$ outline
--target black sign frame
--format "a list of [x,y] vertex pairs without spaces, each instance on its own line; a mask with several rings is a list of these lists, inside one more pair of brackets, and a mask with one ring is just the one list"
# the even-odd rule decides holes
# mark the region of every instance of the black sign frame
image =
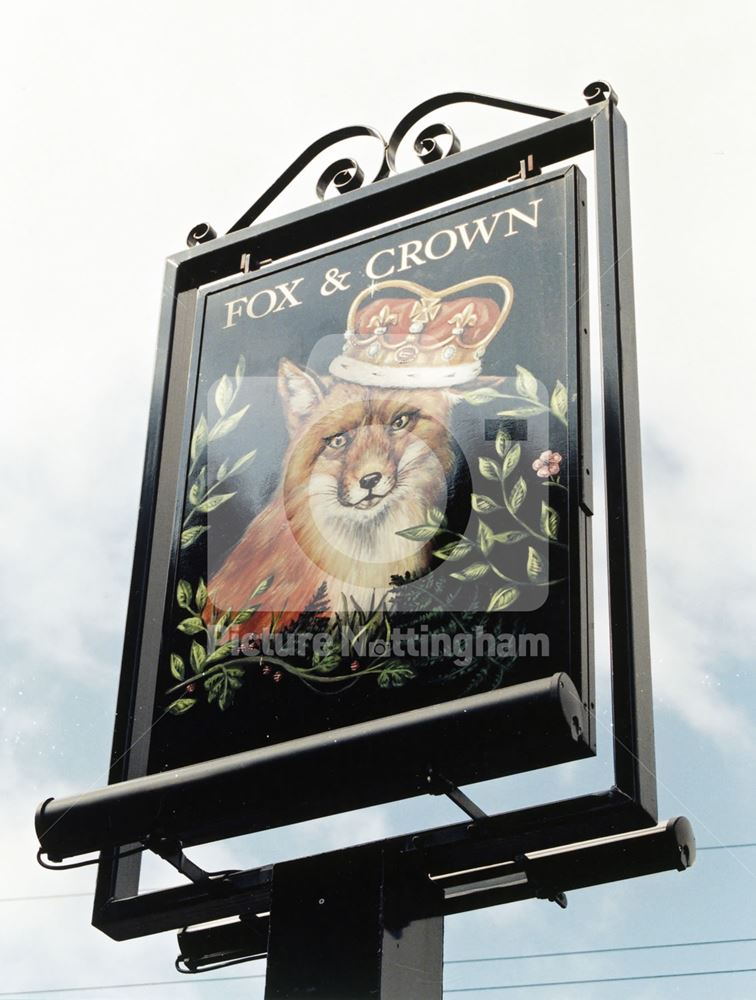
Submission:
[[[137,536],[137,553],[146,552],[156,529],[154,500],[164,446],[164,418],[186,386],[168,383],[171,336],[192,322],[197,287],[235,273],[244,254],[253,261],[276,260],[510,179],[529,157],[541,168],[590,151],[595,152],[607,505],[611,513],[607,526],[611,620],[611,663],[615,784],[609,791],[480,820],[472,837],[468,823],[383,842],[380,849],[398,858],[421,845],[429,872],[487,864],[517,849],[538,850],[585,839],[586,828],[597,838],[652,825],[657,822],[640,459],[640,438],[635,351],[626,131],[612,92],[587,108],[443,160],[272,222],[235,233],[169,258]],[[138,894],[139,861],[108,850],[102,854],[92,922],[112,937],[122,939],[245,912],[265,911],[270,892],[271,868],[234,874],[225,880],[223,891],[203,883],[154,893]],[[138,679],[125,672],[120,689],[111,770],[111,787],[139,769],[140,739],[130,725],[141,693]],[[133,663],[139,636],[136,624],[144,620],[148,587],[148,560],[137,555],[123,662]],[[488,904],[503,898],[494,891],[436,905],[445,913]],[[591,752],[594,705],[574,706],[587,735],[582,744]],[[538,718],[550,700],[543,691],[534,694],[531,709]],[[532,885],[518,897],[536,894]],[[193,842],[210,839],[206,831]]]

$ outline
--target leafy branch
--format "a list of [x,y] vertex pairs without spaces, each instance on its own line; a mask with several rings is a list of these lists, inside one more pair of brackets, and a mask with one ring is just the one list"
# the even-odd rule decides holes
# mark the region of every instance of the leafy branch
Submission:
[[462,398],[472,405],[482,405],[497,399],[511,400],[523,404],[516,408],[499,411],[497,415],[501,417],[528,417],[548,412],[567,428],[568,397],[566,388],[561,381],[557,381],[548,403],[544,403],[539,396],[539,382],[529,370],[517,365],[515,384],[516,394],[504,393],[490,386],[481,387],[461,394]]
[[221,439],[237,428],[249,409],[249,403],[234,412],[230,412],[237,397],[246,367],[245,355],[240,355],[233,378],[225,373],[215,387],[214,404],[219,416],[211,427],[204,412],[198,420],[192,436],[190,447],[190,466],[187,478],[191,483],[187,495],[188,511],[182,525],[181,548],[186,549],[208,530],[208,525],[191,523],[199,516],[209,514],[236,495],[236,491],[221,493],[215,492],[221,485],[242,470],[255,456],[256,450],[250,451],[232,463],[230,459],[225,459],[218,468],[213,483],[208,482],[208,470],[207,449],[209,444]]

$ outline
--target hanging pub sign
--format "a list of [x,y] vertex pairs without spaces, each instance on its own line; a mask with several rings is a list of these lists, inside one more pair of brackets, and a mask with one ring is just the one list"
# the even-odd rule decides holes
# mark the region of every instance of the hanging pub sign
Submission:
[[[692,865],[696,847],[686,819],[657,823],[626,136],[613,89],[599,80],[584,90],[588,106],[569,114],[465,92],[438,95],[407,113],[386,142],[369,126],[348,126],[315,141],[223,236],[202,225],[189,234],[189,250],[168,258],[109,786],[41,804],[35,817],[41,865],[100,851],[93,924],[118,940],[183,927],[177,969],[194,972],[268,954],[266,996],[441,996],[443,916],[534,896],[566,905],[565,890]],[[493,816],[484,813],[459,786],[587,757],[595,752],[590,525],[592,512],[585,181],[573,158],[593,154],[598,326],[606,528],[612,787]],[[264,868],[207,873],[183,852],[190,846],[426,793],[446,795],[467,814],[467,821],[319,854]],[[413,141],[423,168],[397,173],[396,150],[421,118],[449,104],[471,101],[537,117],[539,124],[466,152],[446,125],[430,124]],[[333,185],[342,196],[265,224],[255,221],[297,174],[334,143],[365,134],[380,139],[383,156],[374,184],[359,191],[365,175],[353,160],[334,161],[316,184],[321,200]],[[140,892],[139,858],[149,850],[172,865],[190,884]]]
[[[497,724],[493,742],[508,748],[506,755],[486,753],[483,733],[466,732],[464,714],[471,696],[484,703],[506,689],[556,677],[579,708],[589,698],[585,477],[588,403],[587,344],[580,317],[585,275],[580,253],[584,210],[583,178],[574,166],[299,258],[200,286],[190,322],[172,349],[184,359],[189,392],[177,404],[182,423],[172,527],[152,544],[170,550],[165,589],[147,612],[162,617],[162,629],[142,644],[140,671],[149,676],[152,702],[147,774],[344,729],[445,705],[459,782],[551,763],[588,752],[585,733],[570,716],[567,740],[549,746],[549,733],[528,732],[514,715]],[[432,763],[432,748],[406,746],[410,773]]]

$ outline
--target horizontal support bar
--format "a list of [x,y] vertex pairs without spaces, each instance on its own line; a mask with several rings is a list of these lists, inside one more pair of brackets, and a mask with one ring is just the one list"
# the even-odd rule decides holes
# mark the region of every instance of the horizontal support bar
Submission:
[[646,829],[564,845],[560,847],[526,853],[507,863],[459,872],[444,876],[436,876],[433,880],[444,892],[444,913],[449,914],[536,897],[549,898],[573,890],[673,870],[683,871],[693,865],[696,852],[692,826],[686,818],[679,817]]
[[[464,822],[398,836],[357,846],[355,850],[382,850],[399,864],[402,859],[420,859],[426,875],[443,874],[473,867],[499,864],[525,852],[559,846],[584,840],[586,831],[597,837],[612,836],[645,827],[653,828],[654,823],[626,796],[614,789],[606,792],[553,802],[493,816],[474,823]],[[124,940],[213,920],[229,918],[241,913],[261,913],[270,910],[273,865],[232,874],[223,880],[223,892],[216,883],[211,893],[208,886],[188,885],[111,900],[96,908],[93,919],[95,926],[116,940]]]
[[230,275],[240,270],[240,254],[248,251],[254,261],[277,260],[401,217],[506,181],[520,170],[520,161],[532,155],[536,166],[541,169],[593,150],[593,121],[604,106],[595,104],[490,142],[399,174],[290,214],[234,232],[168,258],[177,268],[177,292]]
[[[565,845],[552,849],[528,852],[511,861],[432,878],[433,891],[424,893],[421,907],[412,906],[417,893],[404,896],[405,913],[399,914],[401,925],[419,917],[442,916],[492,905],[500,905],[534,897],[554,900],[565,906],[563,894],[567,891],[672,870],[683,871],[693,865],[695,858],[695,841],[690,823],[685,817],[678,817],[652,827]],[[267,949],[267,912],[259,916],[248,914],[239,920],[209,927],[185,930],[178,936],[182,964],[191,972],[217,967],[222,962],[250,960],[263,957]],[[393,871],[395,883],[400,883],[406,876],[406,871],[397,864],[390,851],[384,851],[386,875]],[[313,858],[313,869],[318,872],[318,858]]]
[[584,708],[567,674],[550,677],[291,741],[168,772],[122,782],[82,795],[45,801],[37,811],[36,828],[42,850],[53,861],[91,852],[146,841],[152,837],[175,837],[185,846],[241,835],[361,807],[428,793],[428,771],[440,774],[457,785],[539,768],[591,753],[582,738],[585,728]]

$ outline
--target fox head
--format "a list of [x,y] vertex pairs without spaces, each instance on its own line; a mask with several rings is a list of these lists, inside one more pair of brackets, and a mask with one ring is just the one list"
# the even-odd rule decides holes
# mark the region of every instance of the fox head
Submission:
[[456,462],[449,426],[455,396],[447,389],[390,389],[369,387],[318,376],[284,358],[279,364],[278,387],[290,437],[283,470],[283,497],[289,524],[302,551],[328,575],[365,588],[387,587],[391,575],[424,568],[428,560],[427,543],[403,538],[396,532],[425,522],[428,507],[446,508],[447,480]]

